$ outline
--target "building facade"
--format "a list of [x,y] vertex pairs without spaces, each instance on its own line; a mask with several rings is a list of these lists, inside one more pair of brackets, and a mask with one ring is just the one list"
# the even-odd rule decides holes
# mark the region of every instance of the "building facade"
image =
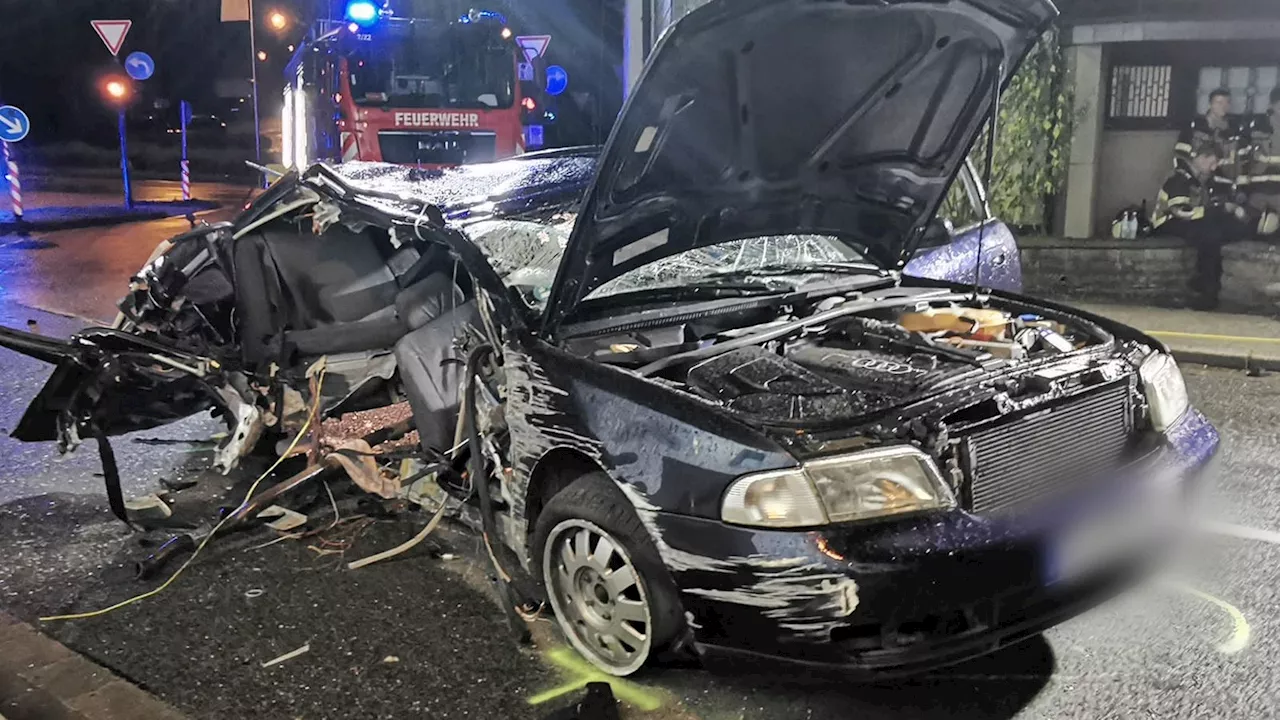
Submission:
[[1172,168],[1174,143],[1180,130],[1207,109],[1209,93],[1220,87],[1231,92],[1231,114],[1238,123],[1268,110],[1270,93],[1280,82],[1280,3],[1275,0],[1079,0],[1063,3],[1063,23],[1077,112],[1060,230],[1068,237],[1085,238],[1109,234],[1111,221],[1120,210],[1146,202],[1151,209],[1162,182]]

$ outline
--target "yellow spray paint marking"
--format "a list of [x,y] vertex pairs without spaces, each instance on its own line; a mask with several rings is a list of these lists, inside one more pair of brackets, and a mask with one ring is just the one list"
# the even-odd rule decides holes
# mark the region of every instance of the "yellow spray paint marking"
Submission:
[[1233,605],[1212,595],[1181,583],[1174,583],[1175,587],[1193,596],[1213,604],[1226,612],[1232,619],[1234,627],[1230,638],[1215,647],[1218,651],[1226,655],[1235,655],[1240,653],[1248,646],[1251,636],[1251,629],[1249,623],[1240,610]]
[[561,646],[552,649],[546,653],[547,659],[562,669],[569,678],[567,683],[530,697],[527,702],[531,705],[541,704],[585,687],[589,682],[605,682],[610,684],[615,697],[646,712],[653,712],[662,706],[662,698],[660,694],[636,683],[604,673],[589,663],[570,648]]
[[1258,343],[1280,343],[1280,338],[1271,338],[1247,336],[1237,336],[1193,333],[1174,331],[1146,331],[1150,335],[1161,337],[1168,337],[1235,342]]

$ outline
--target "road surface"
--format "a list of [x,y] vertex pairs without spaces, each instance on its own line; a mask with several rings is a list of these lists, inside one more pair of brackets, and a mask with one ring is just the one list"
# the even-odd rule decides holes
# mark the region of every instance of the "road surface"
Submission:
[[[537,621],[539,648],[519,648],[511,641],[488,589],[475,539],[455,531],[394,562],[349,572],[341,569],[344,549],[348,560],[394,545],[417,531],[425,519],[410,512],[365,529],[353,541],[287,542],[253,550],[269,536],[253,533],[217,546],[159,597],[91,620],[46,625],[44,630],[197,718],[243,717],[274,718],[540,717],[565,697],[533,704],[581,680],[580,664],[558,647],[546,619]],[[615,687],[634,701],[627,718],[739,718],[1273,718],[1280,711],[1280,468],[1280,377],[1252,378],[1226,371],[1186,368],[1192,396],[1223,431],[1227,447],[1211,514],[1250,540],[1208,532],[1166,581],[1142,589],[996,656],[891,685],[863,686],[767,667],[750,674],[667,667]],[[98,608],[145,588],[132,578],[131,564],[149,551],[106,511],[93,447],[60,459],[51,447],[22,445],[4,437],[0,447],[0,607],[29,620],[44,613]],[[107,320],[126,279],[161,239],[186,227],[182,219],[0,240],[0,322],[21,327],[33,319],[46,334],[67,334],[87,320]],[[210,451],[206,441],[220,426],[205,417],[116,441],[127,495],[155,491],[161,479],[197,478],[215,496],[246,477],[216,478],[200,470]],[[0,428],[10,429],[48,372],[38,363],[0,353]],[[267,669],[261,663],[306,645],[309,652]],[[345,514],[359,513],[353,497],[338,497]],[[328,498],[319,497],[316,514],[331,513]]]

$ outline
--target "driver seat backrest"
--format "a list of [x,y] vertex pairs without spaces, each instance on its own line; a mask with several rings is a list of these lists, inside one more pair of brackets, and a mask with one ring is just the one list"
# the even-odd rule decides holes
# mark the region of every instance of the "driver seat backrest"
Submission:
[[395,297],[401,292],[374,232],[354,233],[338,225],[318,237],[308,230],[275,227],[239,237],[232,251],[236,272],[236,307],[244,360],[253,366],[286,359],[284,355],[310,356],[375,349],[390,349],[405,331],[396,314]]

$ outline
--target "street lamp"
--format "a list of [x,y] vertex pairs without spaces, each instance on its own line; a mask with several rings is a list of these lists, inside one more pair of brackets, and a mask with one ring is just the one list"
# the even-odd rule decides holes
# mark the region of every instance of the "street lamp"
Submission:
[[258,60],[265,62],[268,56],[265,50],[260,50],[257,54]]
[[289,23],[288,18],[284,13],[278,10],[272,10],[268,16],[268,23],[273,30],[277,31],[281,31],[285,30]]
[[104,84],[104,89],[108,97],[114,100],[122,100],[128,95],[128,87],[124,82],[118,79],[110,79]]

